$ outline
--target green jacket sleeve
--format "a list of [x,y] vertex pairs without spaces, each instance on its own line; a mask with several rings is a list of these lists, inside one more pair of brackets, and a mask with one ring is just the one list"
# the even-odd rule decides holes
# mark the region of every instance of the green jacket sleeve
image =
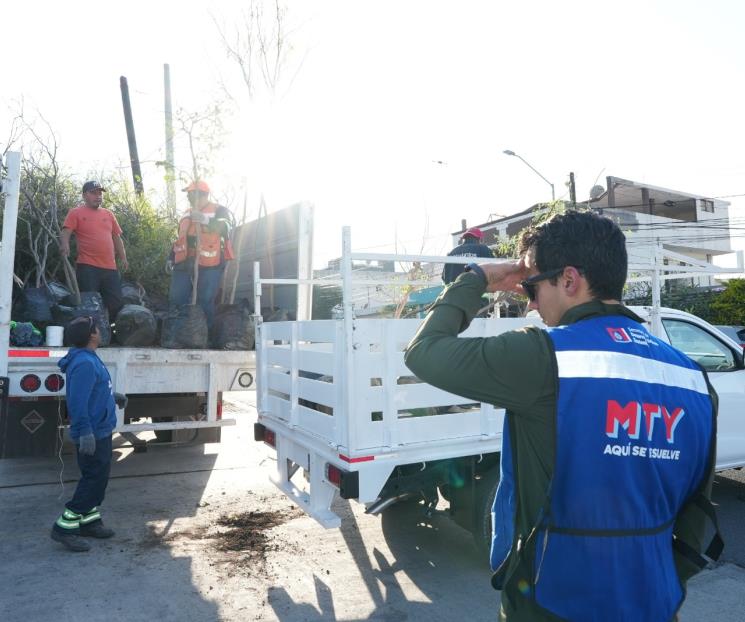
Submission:
[[533,327],[504,333],[495,337],[477,338],[461,338],[457,335],[467,328],[483,303],[484,284],[482,279],[472,273],[464,273],[440,295],[424,322],[406,349],[405,363],[418,378],[436,387],[476,401],[480,401],[525,414],[539,400],[553,400],[554,392],[550,348],[542,331]]

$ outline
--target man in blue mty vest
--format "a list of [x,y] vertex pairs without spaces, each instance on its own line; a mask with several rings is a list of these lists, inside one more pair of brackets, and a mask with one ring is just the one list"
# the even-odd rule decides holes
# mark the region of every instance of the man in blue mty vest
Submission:
[[[702,369],[684,354],[649,333],[638,316],[620,303],[627,272],[625,237],[614,221],[591,212],[572,211],[556,216],[522,235],[518,261],[496,264],[471,264],[439,297],[405,353],[406,365],[422,380],[446,391],[506,409],[501,459],[501,480],[493,506],[492,585],[501,591],[500,619],[512,622],[569,620],[613,622],[674,620],[685,597],[685,582],[707,564],[705,557],[717,559],[723,545],[718,532],[709,545],[704,536],[707,519],[717,524],[710,498],[714,470],[717,397]],[[531,327],[486,338],[459,338],[479,310],[483,292],[508,291],[526,295],[548,328]]]
[[92,317],[80,317],[71,321],[65,329],[65,343],[73,346],[59,362],[59,367],[66,376],[66,398],[68,415],[70,420],[70,435],[77,448],[77,460],[81,475],[72,499],[65,504],[65,509],[53,525],[51,537],[71,551],[82,552],[89,550],[90,546],[84,537],[109,538],[114,535],[114,531],[104,526],[99,507],[103,500],[108,482],[112,457],[112,433],[116,425],[115,403],[125,408],[127,396],[113,393],[111,378],[107,369],[95,352],[100,342],[100,334]]

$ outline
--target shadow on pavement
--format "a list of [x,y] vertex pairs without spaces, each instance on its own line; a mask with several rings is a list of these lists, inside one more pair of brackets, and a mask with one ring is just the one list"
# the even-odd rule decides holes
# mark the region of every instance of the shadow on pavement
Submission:
[[49,530],[64,504],[72,495],[78,474],[74,456],[65,456],[64,492],[58,482],[60,463],[55,459],[38,458],[1,461],[0,470],[0,620],[26,620],[36,622],[71,620],[101,621],[125,620],[129,622],[160,620],[210,621],[220,619],[216,605],[201,596],[193,581],[192,557],[175,553],[162,539],[170,531],[175,520],[195,514],[217,456],[205,453],[204,446],[182,447],[155,447],[144,454],[133,454],[121,447],[115,448],[115,460],[102,511],[105,523],[117,532],[110,540],[91,540],[92,549],[86,553],[70,553],[49,538]]
[[[355,517],[346,501],[338,501],[334,508],[342,517],[342,535],[374,606],[373,612],[364,617],[337,617],[334,595],[322,578],[313,575],[318,607],[307,603],[297,603],[283,587],[273,587],[268,590],[268,601],[278,619],[284,622],[296,621],[377,620],[392,622],[407,620],[431,620],[438,621],[495,619],[498,608],[498,593],[490,588],[488,561],[480,559],[469,533],[459,528],[445,514],[436,514],[431,518],[424,517],[421,506],[403,504],[389,508],[381,517],[381,527],[388,551],[373,548],[369,554]],[[344,595],[338,592],[345,587],[336,585],[337,603]]]
[[[380,516],[380,526],[387,550],[371,545],[375,538],[365,538],[364,529],[346,501],[337,501],[334,508],[342,517],[341,535],[364,587],[361,591],[357,576],[348,582],[332,581],[319,572],[313,575],[316,605],[298,601],[283,587],[268,588],[267,601],[281,622],[314,621],[343,621],[383,620],[389,622],[408,620],[495,620],[497,615],[499,594],[490,587],[488,559],[478,553],[469,533],[455,525],[444,512],[428,518],[423,515],[421,506],[405,503],[392,506]],[[727,471],[717,476],[714,489],[714,497],[726,546],[723,559],[745,566],[745,526],[741,518],[745,505],[745,471]],[[357,608],[349,600],[359,596],[361,616],[348,615]]]

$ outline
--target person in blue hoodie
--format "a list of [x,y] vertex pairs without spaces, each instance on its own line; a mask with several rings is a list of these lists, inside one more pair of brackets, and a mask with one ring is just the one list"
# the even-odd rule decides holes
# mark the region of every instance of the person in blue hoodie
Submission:
[[60,369],[66,376],[67,389],[66,393],[67,409],[70,422],[70,435],[77,448],[77,459],[81,476],[72,499],[65,504],[65,509],[53,525],[51,538],[73,551],[80,552],[89,550],[90,546],[83,537],[108,538],[114,536],[114,531],[104,526],[99,508],[103,500],[109,477],[112,455],[112,433],[116,425],[116,404],[123,408],[126,404],[126,396],[113,393],[111,378],[107,369],[96,353],[101,338],[93,317],[80,317],[71,321],[65,329],[65,342],[73,346],[59,362]]

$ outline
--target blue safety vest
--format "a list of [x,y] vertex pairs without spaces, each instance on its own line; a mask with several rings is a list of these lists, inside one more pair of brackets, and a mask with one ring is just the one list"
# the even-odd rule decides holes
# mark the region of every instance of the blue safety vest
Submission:
[[[520,571],[531,575],[514,579],[522,597],[531,599],[539,609],[565,620],[670,621],[685,597],[673,559],[673,524],[683,505],[696,496],[711,464],[715,427],[715,415],[705,375],[687,356],[649,334],[640,324],[624,316],[602,316],[547,330],[555,351],[558,386],[554,472],[544,506],[531,534],[521,534],[519,548],[533,556]],[[505,424],[502,459],[502,480],[493,506],[495,525],[491,562],[494,570],[504,561],[514,540],[511,529],[496,526],[500,516],[514,521],[515,483],[512,472],[509,426]]]

